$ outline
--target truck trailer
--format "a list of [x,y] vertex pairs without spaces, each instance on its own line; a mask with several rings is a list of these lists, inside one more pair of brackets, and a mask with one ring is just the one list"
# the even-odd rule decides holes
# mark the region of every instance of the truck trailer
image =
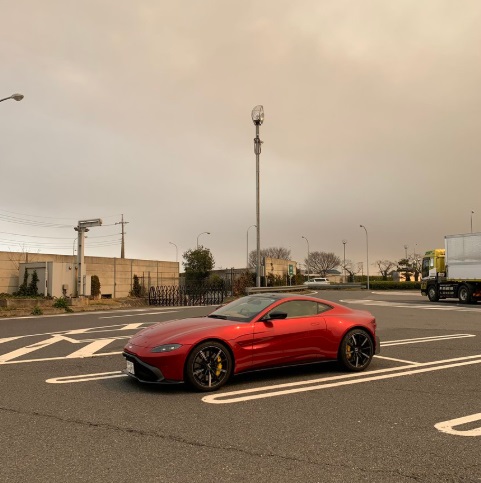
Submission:
[[481,233],[470,233],[445,236],[445,248],[432,250],[425,253],[422,263],[422,270],[421,293],[428,296],[430,301],[435,302],[441,299],[452,298],[458,298],[461,303],[475,303],[481,299]]

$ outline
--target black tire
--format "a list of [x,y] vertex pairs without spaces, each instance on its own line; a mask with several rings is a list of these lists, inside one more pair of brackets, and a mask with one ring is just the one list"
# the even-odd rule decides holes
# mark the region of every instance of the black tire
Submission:
[[472,292],[469,286],[464,284],[459,287],[458,293],[458,297],[461,304],[466,304],[472,303]]
[[363,329],[353,329],[347,333],[343,338],[340,345],[338,359],[341,366],[349,371],[357,372],[362,371],[368,367],[374,354],[374,346],[373,341],[369,333]]
[[194,348],[187,358],[185,369],[185,379],[196,390],[205,392],[217,390],[227,382],[232,372],[233,366],[232,356],[224,344],[214,341],[207,341]]
[[428,299],[432,302],[436,302],[439,301],[439,294],[437,289],[435,285],[430,285],[427,290]]

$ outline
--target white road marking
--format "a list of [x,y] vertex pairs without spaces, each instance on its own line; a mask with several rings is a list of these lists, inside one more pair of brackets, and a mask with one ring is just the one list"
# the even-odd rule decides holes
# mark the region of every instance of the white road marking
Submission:
[[137,317],[147,315],[155,315],[167,313],[174,313],[178,311],[179,310],[174,310],[170,311],[159,311],[147,313],[143,313],[139,314],[140,313],[132,314],[121,315],[107,316],[99,317],[99,319],[124,318],[122,317]]
[[[118,324],[114,325],[101,326],[79,329],[73,329],[61,331],[42,333],[29,334],[20,336],[16,336],[15,338],[10,338],[4,341],[24,338],[45,336],[54,335],[72,335],[89,333],[108,332],[115,332],[121,330],[131,330],[125,328],[131,326],[138,324]],[[134,327],[134,330],[140,327],[153,325],[159,322],[144,322],[140,323],[139,327]],[[0,339],[0,342],[5,340],[4,339]]]
[[46,347],[53,344],[60,342],[65,339],[60,335],[56,335],[48,339],[25,347],[17,349],[6,354],[0,355],[0,364],[2,364],[13,359],[23,356],[27,354]]
[[392,361],[399,362],[412,365],[418,365],[419,363],[411,361],[407,361],[405,360],[388,357],[384,356],[376,355],[374,357],[381,359],[389,360]]
[[426,337],[410,339],[406,339],[390,341],[381,342],[381,347],[387,347],[391,346],[411,344],[429,342],[433,342],[445,340],[464,338],[472,337],[476,337],[476,335],[470,334],[453,334],[451,335]]
[[0,339],[0,344],[3,343],[8,342],[22,338],[22,336],[15,336],[17,337],[12,337]]
[[[481,355],[477,355],[453,359],[442,360],[425,363],[419,363],[414,370],[409,366],[402,368],[392,368],[344,376],[340,376],[318,379],[310,381],[305,381],[237,391],[205,396],[202,401],[213,404],[225,404],[243,402],[251,400],[268,398],[278,396],[324,389],[387,379],[442,370],[469,365],[481,364]],[[349,379],[331,383],[326,383],[326,381],[350,378]],[[255,394],[245,395],[254,392],[261,394]],[[305,387],[296,387],[301,385]]]
[[[68,359],[68,356],[58,356],[60,357],[41,358],[37,359],[19,360],[12,360],[5,362],[0,362],[0,365],[19,364],[24,363],[41,362],[57,360],[63,360]],[[113,351],[115,352],[102,353],[96,354],[98,353],[92,354],[88,357],[101,357],[105,356],[118,355],[122,354],[122,351]]]
[[481,313],[481,308],[471,308],[463,307],[456,305],[429,305],[428,303],[424,304],[413,304],[402,302],[397,302],[379,301],[367,299],[345,299],[340,301],[340,303],[348,304],[372,306],[377,306],[401,308],[416,309],[428,310],[449,311],[474,312]]
[[61,377],[48,379],[44,382],[54,384],[64,384],[71,383],[86,382],[103,379],[115,378],[124,377],[129,377],[121,371],[115,371],[113,372],[97,373],[72,376]]
[[138,329],[144,324],[142,323],[134,323],[130,324],[127,324],[119,330],[133,330]]
[[95,353],[108,345],[116,339],[102,339],[104,340],[99,340],[92,342],[86,346],[66,356],[66,358],[80,358],[91,357]]
[[464,424],[471,423],[477,421],[481,421],[481,413],[477,413],[472,415],[458,418],[443,422],[438,423],[434,425],[435,428],[442,432],[449,434],[463,436],[481,436],[481,426],[472,429],[466,430],[457,430],[453,428]]
[[376,291],[370,292],[370,293],[378,295],[388,295],[411,296],[416,296],[423,297],[423,296],[420,292],[414,291],[392,291],[388,290],[390,291]]

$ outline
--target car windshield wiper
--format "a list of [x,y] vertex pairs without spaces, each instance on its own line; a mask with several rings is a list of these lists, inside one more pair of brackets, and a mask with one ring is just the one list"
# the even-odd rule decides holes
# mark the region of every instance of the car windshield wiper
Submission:
[[227,316],[214,314],[211,314],[206,317],[221,319],[226,320],[227,318]]

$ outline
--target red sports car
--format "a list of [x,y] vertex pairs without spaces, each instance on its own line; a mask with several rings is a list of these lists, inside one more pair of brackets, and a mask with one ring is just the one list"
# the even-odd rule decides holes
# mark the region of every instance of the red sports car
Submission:
[[154,325],[141,331],[131,338],[124,349],[123,355],[127,361],[127,374],[144,383],[174,383],[187,382],[196,389],[202,391],[215,391],[227,382],[231,375],[253,370],[327,360],[337,360],[348,371],[362,371],[368,367],[374,354],[379,352],[379,339],[376,335],[376,322],[373,315],[365,311],[354,310],[332,302],[300,295],[269,293],[246,296],[220,307],[208,316],[175,320]]

